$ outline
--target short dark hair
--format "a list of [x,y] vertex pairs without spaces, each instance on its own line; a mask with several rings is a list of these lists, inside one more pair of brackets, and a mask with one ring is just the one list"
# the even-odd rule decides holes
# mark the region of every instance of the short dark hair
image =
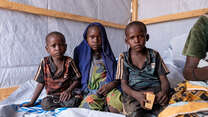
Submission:
[[47,45],[48,37],[49,37],[54,35],[60,37],[65,44],[66,42],[65,37],[61,32],[53,31],[54,32],[49,32],[51,33],[47,34],[45,41],[46,39],[46,43]]
[[135,25],[139,27],[144,29],[145,33],[147,33],[147,29],[145,24],[142,22],[138,21],[134,21],[130,23],[126,26],[125,31],[126,36],[127,34],[127,32],[129,28]]

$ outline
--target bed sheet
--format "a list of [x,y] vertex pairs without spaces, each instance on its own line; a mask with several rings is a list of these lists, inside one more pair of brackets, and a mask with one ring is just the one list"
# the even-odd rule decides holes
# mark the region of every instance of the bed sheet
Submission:
[[[32,80],[29,81],[28,81],[21,86],[5,100],[4,99],[1,103],[0,101],[0,117],[43,117],[86,117],[125,117],[125,116],[121,114],[117,114],[108,112],[104,112],[92,110],[81,108],[58,108],[53,111],[43,111],[40,105],[37,105],[33,107],[21,107],[20,105],[29,101],[30,101],[36,86],[36,82]],[[45,95],[45,89],[41,94],[37,102],[41,100]]]

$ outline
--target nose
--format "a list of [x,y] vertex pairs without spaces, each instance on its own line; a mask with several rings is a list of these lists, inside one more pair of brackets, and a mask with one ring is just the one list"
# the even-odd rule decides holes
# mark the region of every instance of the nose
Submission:
[[98,43],[98,37],[94,37],[93,41],[94,43]]
[[138,37],[135,37],[134,40],[137,44],[140,40]]
[[56,45],[55,49],[58,50],[60,50],[60,46],[58,45]]

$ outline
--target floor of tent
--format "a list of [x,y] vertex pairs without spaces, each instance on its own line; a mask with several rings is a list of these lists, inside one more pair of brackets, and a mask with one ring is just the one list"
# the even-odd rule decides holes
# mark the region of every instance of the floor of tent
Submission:
[[19,88],[17,85],[16,87],[4,88],[0,88],[0,102],[7,98],[9,96],[18,88]]

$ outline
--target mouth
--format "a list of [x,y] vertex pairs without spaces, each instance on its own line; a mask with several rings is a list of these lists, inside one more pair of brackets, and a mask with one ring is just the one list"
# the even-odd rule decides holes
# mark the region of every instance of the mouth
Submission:
[[135,45],[135,48],[142,48],[142,46],[140,45]]
[[55,53],[55,56],[62,56],[62,54],[60,53]]
[[94,49],[98,49],[102,47],[101,46],[95,45],[91,47]]

